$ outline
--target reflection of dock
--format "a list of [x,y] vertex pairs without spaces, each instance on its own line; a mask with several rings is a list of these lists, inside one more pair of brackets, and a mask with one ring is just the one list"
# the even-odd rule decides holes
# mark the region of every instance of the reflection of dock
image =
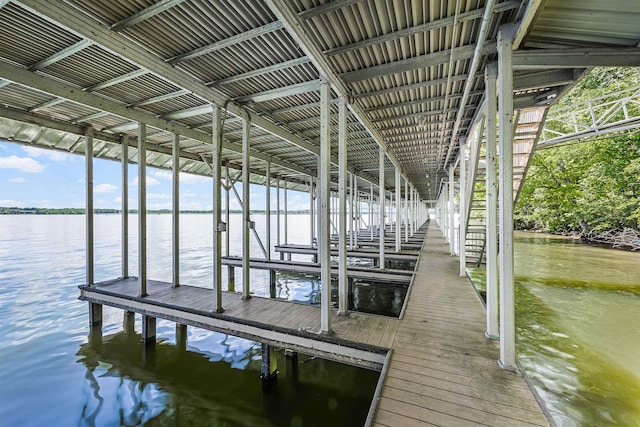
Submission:
[[331,322],[334,334],[330,336],[318,334],[320,311],[318,307],[265,298],[242,299],[240,294],[223,293],[224,313],[216,314],[212,290],[187,286],[172,288],[168,283],[148,281],[148,296],[139,298],[137,278],[118,279],[93,286],[81,286],[81,299],[186,324],[226,333],[301,352],[378,370],[386,363],[375,411],[370,414],[374,422],[383,425],[417,425],[421,423],[444,425],[547,425],[547,421],[523,378],[498,367],[498,343],[484,337],[485,313],[467,278],[458,278],[458,260],[450,256],[448,247],[431,225],[415,275],[402,320],[353,312],[346,316],[339,316],[333,310]]

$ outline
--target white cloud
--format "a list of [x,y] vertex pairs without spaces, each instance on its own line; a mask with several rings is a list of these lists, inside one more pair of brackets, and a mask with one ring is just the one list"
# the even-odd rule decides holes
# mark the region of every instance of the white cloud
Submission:
[[[132,198],[128,198],[128,203],[130,207],[130,208],[137,205],[137,199]],[[120,204],[122,203],[122,198],[121,196],[114,198],[114,202]]]
[[17,177],[9,180],[9,182],[16,183],[23,183],[27,181],[22,177]]
[[153,170],[149,172],[151,176],[164,180],[171,180],[172,178],[172,172],[167,171],[163,171]]
[[[147,177],[146,180],[146,184],[147,186],[151,186],[160,184],[159,180],[156,179],[152,177]],[[138,178],[137,176],[128,184],[131,186],[137,186],[138,184]]]
[[7,157],[0,157],[0,169],[14,169],[19,170],[23,172],[30,173],[40,173],[45,169],[45,165],[44,165],[33,159],[29,157],[20,157],[14,155]]
[[189,184],[195,184],[210,183],[212,182],[210,177],[203,176],[184,173],[180,173],[179,177],[180,181],[180,183]]
[[147,199],[152,200],[169,200],[173,197],[169,194],[163,193],[148,193],[147,195]]
[[73,159],[73,155],[69,154],[56,151],[44,149],[40,148],[29,146],[22,147],[26,154],[33,157],[38,157],[43,156],[47,158],[52,161],[58,162],[62,162]]
[[112,184],[105,183],[103,184],[99,184],[94,186],[94,193],[110,193],[115,191],[119,188],[118,187]]
[[7,207],[17,207],[22,208],[27,207],[26,203],[22,201],[17,200],[1,199],[0,200],[0,206]]

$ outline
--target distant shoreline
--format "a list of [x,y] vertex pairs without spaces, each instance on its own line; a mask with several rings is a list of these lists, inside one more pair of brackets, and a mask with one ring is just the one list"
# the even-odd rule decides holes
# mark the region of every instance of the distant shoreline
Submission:
[[[0,215],[85,215],[85,208],[29,208],[7,207],[0,207]],[[94,214],[121,214],[123,210],[113,209],[94,209]],[[180,213],[187,214],[212,214],[212,210],[181,210]],[[160,210],[147,210],[147,214],[171,214],[173,211],[166,209]],[[295,211],[289,210],[287,214],[308,214],[309,210],[297,210]],[[265,214],[265,210],[251,210],[250,214]],[[230,210],[229,214],[241,214],[243,210]],[[129,214],[138,214],[138,209],[128,211]],[[276,210],[272,210],[270,214],[276,214]],[[223,209],[222,213],[226,213]]]

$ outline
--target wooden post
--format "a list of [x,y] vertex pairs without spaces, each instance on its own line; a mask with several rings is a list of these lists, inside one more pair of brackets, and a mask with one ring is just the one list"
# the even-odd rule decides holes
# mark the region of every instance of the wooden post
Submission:
[[150,344],[155,343],[156,339],[156,319],[157,318],[142,314],[142,342],[145,344]]
[[277,360],[274,348],[268,344],[262,343],[262,350],[261,377],[263,384],[267,384],[271,383],[276,380],[277,376]]

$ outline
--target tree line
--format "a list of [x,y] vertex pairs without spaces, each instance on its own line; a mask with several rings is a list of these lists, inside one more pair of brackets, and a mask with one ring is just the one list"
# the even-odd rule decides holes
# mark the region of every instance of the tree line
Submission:
[[[560,146],[537,151],[532,158],[529,169],[516,206],[515,217],[516,228],[540,230],[559,234],[578,233],[597,233],[628,228],[637,230],[640,223],[640,128],[626,134],[594,141]],[[568,106],[612,92],[640,85],[640,68],[615,68],[611,69],[596,69],[588,75],[568,94],[559,101],[557,108]]]

